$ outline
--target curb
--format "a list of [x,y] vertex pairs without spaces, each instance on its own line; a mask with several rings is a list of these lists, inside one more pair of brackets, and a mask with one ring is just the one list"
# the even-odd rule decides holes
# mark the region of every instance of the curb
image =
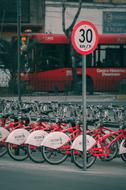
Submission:
[[118,100],[126,100],[126,95],[117,95],[116,98]]

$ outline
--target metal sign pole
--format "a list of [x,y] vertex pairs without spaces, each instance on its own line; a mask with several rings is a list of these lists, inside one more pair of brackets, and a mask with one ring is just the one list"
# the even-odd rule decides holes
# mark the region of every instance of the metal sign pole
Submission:
[[86,123],[87,125],[86,116],[86,56],[87,54],[91,54],[96,48],[98,43],[98,33],[96,27],[90,22],[86,21],[82,21],[75,25],[75,26],[72,32],[72,37],[71,35],[72,43],[72,44],[74,48],[78,53],[82,55],[82,96],[83,114],[83,132],[82,139],[83,157],[83,170],[86,170],[87,155],[86,154]]
[[17,72],[18,76],[17,84],[18,86],[18,101],[20,102],[21,101],[21,97],[20,84],[20,69],[21,55],[20,49],[21,43],[20,35],[21,33],[21,0],[17,0],[17,60],[18,64],[17,62],[18,66]]
[[83,146],[83,170],[86,171],[86,55],[83,55],[82,58],[82,97],[83,113],[83,134],[82,136],[83,140],[82,138]]

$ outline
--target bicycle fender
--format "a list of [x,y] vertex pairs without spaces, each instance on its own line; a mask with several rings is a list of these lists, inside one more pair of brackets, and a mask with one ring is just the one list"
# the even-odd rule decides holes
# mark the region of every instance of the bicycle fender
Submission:
[[[81,135],[79,135],[73,142],[71,146],[71,149],[82,151],[83,151],[83,149],[82,142],[83,144],[82,140],[83,136]],[[92,147],[93,147],[96,142],[96,141],[92,136],[88,135],[86,135],[86,149],[88,150]]]
[[2,127],[0,127],[0,141],[2,141],[9,135],[9,131],[6,129]]
[[61,147],[69,141],[70,141],[70,137],[64,133],[62,132],[57,132],[59,131],[55,132],[52,132],[50,133],[46,136],[41,144],[43,146],[45,146],[51,148],[56,149]]
[[120,144],[119,150],[119,154],[123,154],[126,153],[126,147],[123,146],[123,144],[125,141],[125,139],[123,139]]
[[12,143],[13,144],[20,145],[24,143],[28,137],[30,133],[25,129],[17,129],[13,131],[9,134],[9,135],[6,140],[7,143]]
[[38,147],[42,145],[41,144],[46,135],[47,135],[49,134],[45,131],[41,130],[37,130],[32,132],[30,133],[32,134],[30,134],[25,142],[25,144],[33,145]]

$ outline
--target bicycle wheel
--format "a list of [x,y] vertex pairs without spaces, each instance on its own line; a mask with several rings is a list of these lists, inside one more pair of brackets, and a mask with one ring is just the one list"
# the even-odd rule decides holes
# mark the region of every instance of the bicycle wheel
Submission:
[[[122,153],[124,154],[120,154],[121,159],[125,162],[126,162],[126,153]],[[123,147],[126,147],[126,139],[123,143]]]
[[17,161],[22,161],[28,158],[27,147],[28,146],[22,145],[17,145],[9,143],[7,143],[7,151],[10,157]]
[[[83,152],[81,151],[77,151],[73,150],[72,153],[73,161],[77,167],[82,168],[83,168]],[[95,162],[96,161],[96,157],[91,154],[89,154],[91,153],[87,151],[86,162],[86,168],[88,168],[92,166]]]
[[42,163],[46,160],[43,158],[42,151],[42,147],[37,147],[32,145],[28,145],[28,155],[31,160],[36,163]]
[[7,150],[6,143],[2,142],[0,142],[0,157],[4,156],[7,152]]
[[[117,157],[118,152],[119,148],[118,143],[117,141],[113,141],[113,143],[109,146],[110,154],[108,156],[100,157],[99,158],[103,161],[110,161],[114,159],[116,157]],[[103,143],[106,147],[108,145],[108,141],[105,140]]]
[[48,163],[52,164],[57,165],[63,162],[68,158],[68,154],[66,154],[66,150],[60,149],[62,148],[56,149],[54,149],[46,147],[43,146],[42,149],[42,154],[44,158]]

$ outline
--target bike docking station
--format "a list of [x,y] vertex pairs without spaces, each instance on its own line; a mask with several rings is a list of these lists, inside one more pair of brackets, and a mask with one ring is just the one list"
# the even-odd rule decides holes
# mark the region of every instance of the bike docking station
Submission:
[[86,161],[87,143],[88,139],[86,137],[86,100],[86,55],[90,54],[97,48],[98,42],[98,33],[96,28],[93,23],[83,20],[85,21],[81,21],[75,25],[72,32],[71,39],[73,47],[78,53],[82,55],[82,96],[83,114],[83,128],[82,141],[83,159],[83,170],[86,171]]

